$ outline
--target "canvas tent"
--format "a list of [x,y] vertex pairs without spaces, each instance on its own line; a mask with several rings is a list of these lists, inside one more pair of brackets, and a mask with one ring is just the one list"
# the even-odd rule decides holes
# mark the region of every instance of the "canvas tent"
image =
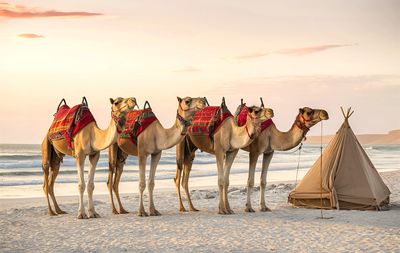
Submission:
[[345,118],[344,122],[321,156],[309,170],[302,180],[289,195],[288,201],[296,206],[315,208],[334,209],[381,210],[383,207],[388,205],[390,192],[367,155],[365,151],[358,141],[349,124],[348,120],[352,113],[348,108],[346,115],[342,108],[342,112]]

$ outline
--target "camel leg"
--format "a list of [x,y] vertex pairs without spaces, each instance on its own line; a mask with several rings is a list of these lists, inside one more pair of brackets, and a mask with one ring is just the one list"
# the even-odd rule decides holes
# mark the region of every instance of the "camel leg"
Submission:
[[238,150],[233,150],[235,151],[227,152],[225,160],[224,177],[224,199],[225,207],[228,213],[230,214],[234,214],[233,210],[230,208],[228,196],[229,179],[230,171],[231,168],[234,160],[238,152]]
[[184,140],[176,145],[176,160],[177,164],[176,175],[174,179],[175,184],[178,197],[179,204],[179,208],[180,212],[186,212],[186,210],[183,204],[183,203],[180,190],[181,176],[183,171],[184,163],[184,156],[185,142],[185,138]]
[[78,175],[78,181],[79,199],[79,206],[77,218],[80,219],[86,219],[88,218],[85,212],[83,197],[86,185],[85,186],[84,173],[84,168],[85,156],[84,154],[80,154],[76,156],[77,169]]
[[186,212],[186,210],[183,204],[183,203],[180,190],[181,177],[183,169],[182,170],[183,164],[184,163],[177,161],[177,164],[176,175],[174,179],[175,184],[178,197],[179,207],[179,211],[182,212]]
[[143,201],[143,193],[146,187],[145,175],[146,163],[147,155],[145,154],[141,154],[138,156],[139,164],[139,184],[140,200],[140,204],[138,214],[138,216],[148,216],[148,215],[145,211]]
[[49,171],[51,156],[52,149],[51,144],[48,140],[48,137],[46,136],[42,143],[42,148],[41,146],[42,154],[42,160],[43,180],[43,188],[46,198],[48,206],[48,214],[51,216],[57,215],[52,209],[49,198],[49,184],[48,180],[49,176]]
[[188,202],[189,207],[189,211],[199,211],[198,209],[194,208],[193,204],[191,200],[188,185],[189,177],[193,162],[194,156],[194,151],[193,154],[191,154],[190,160],[191,161],[184,164],[184,169],[183,173],[182,186],[184,190],[186,198]]
[[52,156],[53,158],[51,164],[51,168],[49,178],[49,185],[50,187],[49,192],[53,202],[57,214],[66,214],[66,212],[62,210],[61,209],[58,204],[55,197],[54,190],[54,186],[56,178],[59,172],[61,161],[62,160],[61,158],[57,156],[57,155],[53,150],[53,154]]
[[247,200],[246,205],[245,212],[254,212],[256,211],[252,208],[251,199],[252,190],[254,186],[254,182],[255,172],[257,162],[259,155],[259,153],[250,151],[249,158],[250,156],[249,167],[249,171],[247,185]]
[[123,170],[126,158],[128,157],[128,154],[125,153],[120,150],[119,149],[118,156],[116,169],[116,173],[113,186],[113,190],[117,199],[117,200],[119,207],[119,213],[121,214],[125,214],[130,213],[124,209],[121,202],[119,194],[119,184]]
[[266,206],[265,201],[265,195],[266,183],[266,179],[268,168],[273,156],[274,152],[269,152],[271,153],[264,153],[263,156],[262,169],[261,173],[260,192],[260,211],[264,212],[267,211],[272,211]]
[[95,210],[94,204],[93,201],[93,192],[95,187],[94,184],[94,179],[96,167],[100,156],[100,152],[96,152],[95,154],[89,156],[89,162],[88,181],[87,185],[88,201],[88,206],[89,206],[88,210],[89,218],[99,218],[100,216]]
[[151,156],[151,160],[150,171],[148,181],[149,201],[149,205],[150,215],[153,216],[160,216],[161,214],[160,212],[156,210],[154,203],[153,197],[153,193],[155,184],[154,181],[156,169],[158,164],[161,157],[162,152],[158,152],[160,153],[152,154]]
[[107,184],[111,205],[113,215],[114,214],[119,214],[115,207],[113,196],[114,174],[115,173],[116,173],[117,156],[118,150],[118,144],[115,143],[109,147],[109,167]]
[[219,198],[219,210],[218,214],[228,214],[228,212],[224,203],[223,189],[224,187],[224,176],[223,178],[224,173],[223,173],[225,153],[221,151],[220,152],[216,152],[216,157],[218,174],[218,178]]

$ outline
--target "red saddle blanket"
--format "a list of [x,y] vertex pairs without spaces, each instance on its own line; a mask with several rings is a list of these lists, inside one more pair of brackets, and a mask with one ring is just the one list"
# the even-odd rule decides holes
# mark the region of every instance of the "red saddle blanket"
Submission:
[[[241,104],[243,105],[240,105],[235,113],[235,120],[238,126],[242,126],[246,124],[248,111],[248,106],[247,108],[246,104]],[[268,119],[261,123],[260,129],[261,128],[260,132],[264,131],[267,128],[273,123],[272,119]]]
[[65,138],[68,142],[68,146],[71,150],[72,146],[72,140],[73,136],[79,132],[83,128],[87,125],[95,120],[92,114],[87,106],[77,105],[71,108],[67,105],[62,105],[58,110],[54,116],[53,122],[49,130],[49,136],[51,140],[57,140]]
[[224,121],[228,118],[234,116],[230,112],[226,106],[208,106],[196,112],[193,119],[192,124],[188,129],[189,134],[194,135],[209,135],[212,140],[214,134],[219,128]]
[[137,139],[140,134],[152,123],[157,120],[157,119],[151,108],[146,108],[148,109],[137,110],[133,110],[127,113],[126,118],[126,123],[125,128],[119,137],[124,138],[130,138],[133,143],[137,144]]

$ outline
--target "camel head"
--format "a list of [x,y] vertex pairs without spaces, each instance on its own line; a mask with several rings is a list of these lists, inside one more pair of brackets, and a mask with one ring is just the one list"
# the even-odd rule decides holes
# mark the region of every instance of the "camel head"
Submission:
[[313,109],[308,107],[304,107],[299,109],[299,113],[297,117],[296,118],[296,125],[301,129],[307,131],[313,126],[319,122],[323,120],[325,120],[329,119],[328,113],[324,110],[320,109]]
[[110,97],[111,109],[111,115],[117,126],[117,131],[120,133],[124,129],[126,121],[125,118],[126,114],[130,111],[136,106],[137,106],[136,99],[133,97],[126,98],[118,97],[114,99]]
[[252,107],[248,107],[247,119],[248,123],[250,120],[255,126],[257,130],[260,128],[261,124],[267,120],[272,118],[274,115],[273,109],[255,106],[250,106]]
[[198,97],[194,98],[188,97],[183,98],[177,97],[179,105],[178,107],[177,114],[179,116],[189,123],[191,122],[196,111],[203,109],[206,105],[206,99],[203,97]]

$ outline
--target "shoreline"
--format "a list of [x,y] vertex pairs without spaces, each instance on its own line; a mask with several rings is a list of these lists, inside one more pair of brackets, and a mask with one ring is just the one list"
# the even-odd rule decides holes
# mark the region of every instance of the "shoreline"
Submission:
[[[0,201],[11,199],[24,199],[44,197],[42,184],[38,185],[0,186]],[[275,171],[269,171],[267,175],[267,185],[273,184],[288,183],[294,184],[296,180],[296,170],[277,170]],[[189,190],[196,189],[212,189],[217,188],[217,175],[206,175],[204,176],[190,177],[189,182]],[[54,188],[57,197],[78,196],[77,183],[57,183],[57,180]],[[154,192],[175,191],[175,184],[172,178],[157,179],[157,175],[156,173],[155,187]],[[138,181],[120,181],[120,194],[138,194]],[[248,174],[247,172],[245,173],[232,173],[230,177],[230,185],[238,187],[245,186],[247,182]],[[108,190],[106,182],[95,182],[94,196],[101,195],[108,195]],[[299,182],[307,172],[309,170],[301,169],[298,172],[298,176],[297,181]],[[259,169],[255,172],[255,186],[258,186],[261,173]],[[379,173],[386,173],[400,170],[400,168],[395,169],[379,169]],[[84,179],[87,179],[86,174]]]

